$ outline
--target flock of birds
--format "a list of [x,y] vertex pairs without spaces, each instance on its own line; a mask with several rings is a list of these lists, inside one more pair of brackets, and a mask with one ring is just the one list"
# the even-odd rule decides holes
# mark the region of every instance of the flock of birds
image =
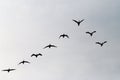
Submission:
[[[75,22],[79,27],[80,25],[84,20],[85,19],[79,20],[78,21],[73,19],[74,23]],[[57,48],[57,46],[50,44],[46,46],[42,49],[51,48],[54,47],[52,48]],[[10,72],[15,70],[17,69],[7,68],[9,69],[5,69],[1,71],[5,71],[9,73]],[[30,62],[28,61],[22,60],[24,61],[19,62],[19,64],[17,65],[24,64],[30,64]],[[58,37],[60,38],[69,38],[69,35],[65,34],[63,34]],[[108,42],[106,41],[102,42],[97,42],[95,43],[101,46],[101,47],[106,43]],[[32,54],[31,57],[36,57],[37,59],[38,56],[42,56],[42,54],[40,53],[36,54]],[[91,31],[93,32],[86,32],[86,34],[88,34],[92,37],[95,32],[96,34],[96,31]]]

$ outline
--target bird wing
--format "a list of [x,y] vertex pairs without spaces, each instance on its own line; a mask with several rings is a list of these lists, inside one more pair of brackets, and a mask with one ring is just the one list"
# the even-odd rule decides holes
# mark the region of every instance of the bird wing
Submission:
[[101,46],[101,43],[100,42],[96,42],[96,44],[100,44]]
[[80,22],[80,23],[84,21],[84,20],[83,18]]
[[12,71],[17,69],[3,69],[5,70],[1,70],[4,71]]
[[5,70],[1,70],[4,71],[10,71],[7,69],[3,69]]
[[64,35],[60,35],[59,38],[60,38]]
[[92,34],[90,32],[86,32],[88,34]]
[[31,63],[28,61],[23,61],[26,63]]
[[96,31],[91,32],[94,33],[96,33]]
[[38,55],[42,56],[42,54],[40,52]]
[[58,46],[52,45],[50,46],[52,47],[56,47]]
[[106,41],[104,41],[103,44],[108,42]]
[[68,35],[64,35],[68,38],[70,37]]
[[43,49],[47,48],[49,46],[45,46]]
[[15,69],[10,69],[10,71],[17,70]]
[[78,21],[73,19],[74,22],[78,23]]
[[34,54],[32,54],[31,57],[36,55]]
[[21,63],[20,61],[18,65],[24,62],[22,61]]

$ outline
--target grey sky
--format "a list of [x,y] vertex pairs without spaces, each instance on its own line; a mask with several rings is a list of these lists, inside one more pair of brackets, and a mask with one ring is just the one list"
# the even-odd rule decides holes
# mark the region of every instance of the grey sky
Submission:
[[[120,18],[120,0],[0,0],[0,70],[7,68],[16,68],[17,70],[9,74],[5,72],[0,72],[0,80],[120,80],[120,43],[119,45],[120,38],[119,34],[120,26],[119,28]],[[85,19],[85,20],[79,28],[71,19]],[[58,48],[52,49],[48,49],[42,50],[43,47],[49,44],[49,43],[54,44],[58,46]],[[95,41],[103,41],[106,40],[109,42],[102,47],[102,49],[99,45],[95,45]],[[92,31],[95,30],[98,32],[92,38],[85,34],[86,31]],[[43,55],[43,57],[39,57],[38,59],[29,57],[33,53],[39,53],[40,51]],[[24,59],[29,61],[32,63],[29,65],[24,65],[18,66],[17,64]],[[71,39],[58,39],[59,35],[65,33],[69,35]]]

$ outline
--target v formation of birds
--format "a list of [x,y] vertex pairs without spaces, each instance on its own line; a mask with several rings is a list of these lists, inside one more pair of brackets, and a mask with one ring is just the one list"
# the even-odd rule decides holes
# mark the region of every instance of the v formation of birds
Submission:
[[[48,44],[47,46],[43,47],[43,49],[50,48],[57,48],[57,46],[52,44]],[[79,27],[80,25],[84,20],[85,19],[79,20],[72,19],[74,20],[71,21],[74,21]],[[24,60],[20,62],[19,61],[18,65],[25,64],[30,64],[30,62],[26,60]],[[68,34],[61,34],[59,37],[59,39],[62,38],[70,38]],[[44,56],[40,53],[36,54],[31,54],[31,58],[32,57],[38,58],[40,56]],[[108,42],[106,41],[102,41],[104,42],[95,42],[95,44],[97,44],[101,46],[101,47],[106,43]],[[9,73],[10,72],[15,70],[17,69],[7,68],[9,69],[4,69],[1,71],[5,71]],[[90,35],[92,37],[94,33],[95,35],[96,31],[92,31],[92,32],[87,31],[86,34]]]

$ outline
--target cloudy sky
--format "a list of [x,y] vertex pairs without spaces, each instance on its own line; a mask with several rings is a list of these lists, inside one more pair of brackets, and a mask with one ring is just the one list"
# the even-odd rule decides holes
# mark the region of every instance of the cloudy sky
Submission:
[[[9,73],[0,71],[0,80],[120,80],[120,42],[119,44],[120,38],[120,26],[119,28],[120,20],[120,0],[0,0],[0,70],[10,68],[14,68],[18,70]],[[59,48],[46,49],[42,48],[50,43],[55,44]],[[59,35],[65,33],[69,35],[71,39],[58,39]],[[85,20],[78,28],[77,24],[72,21],[73,18],[78,20],[85,19]],[[34,53],[39,53],[39,52],[43,54],[43,56],[38,58],[31,58],[30,55]],[[93,29],[97,31],[95,35],[94,34],[92,38],[88,35],[84,33],[87,31],[93,31]],[[109,41],[102,47],[95,44],[96,41]],[[31,64],[21,65],[16,65],[23,60],[27,60],[31,62]]]

